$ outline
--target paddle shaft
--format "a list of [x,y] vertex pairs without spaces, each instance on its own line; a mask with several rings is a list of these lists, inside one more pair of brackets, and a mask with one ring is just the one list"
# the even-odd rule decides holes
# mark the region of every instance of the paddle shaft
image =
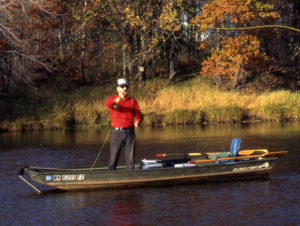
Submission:
[[[196,156],[207,155],[218,154],[222,152],[209,152],[207,153],[190,153],[178,154],[172,153],[174,154],[165,154],[167,153],[161,154],[156,154],[156,157],[160,157],[173,156],[185,155],[190,156]],[[256,149],[252,150],[240,150],[239,153],[241,155],[250,155],[255,152],[261,152],[268,153],[268,150],[266,149]]]
[[200,153],[186,153],[184,154],[156,154],[156,157],[160,157],[173,156],[180,156],[178,155],[182,156],[186,155],[187,156],[200,156],[204,154]]
[[189,161],[189,163],[195,163],[208,162],[212,162],[226,160],[230,160],[251,158],[268,157],[279,157],[286,156],[288,153],[288,151],[281,151],[277,152],[273,152],[260,155],[251,155],[247,156],[231,157],[222,158],[214,159],[196,160]]

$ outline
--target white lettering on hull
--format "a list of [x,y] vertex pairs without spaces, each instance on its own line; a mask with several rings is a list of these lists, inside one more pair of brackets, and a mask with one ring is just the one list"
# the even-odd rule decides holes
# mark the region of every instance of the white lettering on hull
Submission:
[[240,171],[255,170],[261,169],[264,168],[268,168],[269,166],[269,162],[267,162],[265,163],[260,165],[254,166],[245,167],[239,168],[234,168],[233,171],[235,172]]
[[59,181],[83,181],[85,179],[85,175],[83,174],[64,174],[62,175],[47,175],[46,177],[46,181],[56,181],[54,182]]

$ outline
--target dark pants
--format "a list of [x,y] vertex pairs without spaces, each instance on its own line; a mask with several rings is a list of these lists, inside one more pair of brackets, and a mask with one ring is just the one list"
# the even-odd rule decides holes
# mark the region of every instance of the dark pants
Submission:
[[120,154],[123,147],[124,145],[125,152],[125,156],[127,168],[128,170],[132,170],[134,169],[135,159],[135,134],[134,129],[132,126],[130,129],[126,130],[118,130],[112,129],[111,135],[110,150],[110,157],[108,167],[109,170],[115,170],[117,165]]

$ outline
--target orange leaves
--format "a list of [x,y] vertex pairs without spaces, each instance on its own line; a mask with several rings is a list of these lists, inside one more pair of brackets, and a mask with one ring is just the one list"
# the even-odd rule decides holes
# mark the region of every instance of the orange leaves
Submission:
[[203,31],[211,27],[221,26],[223,24],[233,23],[236,24],[242,24],[247,23],[254,19],[258,19],[262,21],[267,20],[275,19],[279,18],[279,14],[274,10],[273,4],[269,3],[265,3],[261,1],[255,0],[217,0],[213,1],[210,1],[201,8],[201,14],[192,19],[192,23],[193,23],[199,26],[199,30]]
[[[223,32],[213,33],[205,39],[205,42],[201,43],[200,48],[209,47],[209,44],[219,43],[218,50],[219,51],[213,50],[211,56],[204,61],[203,60],[201,74],[205,76],[221,76],[227,79],[231,79],[237,74],[241,72],[253,72],[258,71],[265,66],[269,59],[266,54],[260,51],[260,40],[254,35],[249,34],[253,31],[247,30],[233,30],[233,32],[227,33]],[[201,13],[190,21],[197,26],[199,33],[203,36],[208,28],[230,28],[240,27],[245,24],[253,24],[269,22],[276,19],[280,16],[275,10],[271,0],[210,0],[201,9]],[[230,35],[233,37],[226,37]]]
[[104,47],[104,51],[108,50],[114,47],[114,44],[113,43],[109,43]]
[[243,23],[248,21],[254,17],[254,13],[250,9],[251,0],[218,0],[214,1],[211,1],[204,5],[201,10],[202,13],[197,16],[192,22],[196,24],[200,25],[200,30],[203,31],[210,27],[216,26],[220,26],[220,24],[225,23],[229,21],[233,23]]
[[198,47],[198,49],[204,49],[210,45],[210,42],[208,41],[202,41]]
[[164,4],[162,12],[159,18],[159,25],[163,30],[172,31],[179,31],[181,28],[181,23],[180,19],[179,10],[177,9],[181,8],[182,4],[182,0],[172,1],[173,0],[168,0],[164,2]]
[[257,70],[260,66],[264,66],[260,62],[265,62],[270,59],[265,54],[260,52],[260,43],[256,36],[250,35],[241,35],[241,36],[225,38],[221,41],[222,49],[219,51],[213,51],[211,57],[210,57],[202,63],[202,68],[201,75],[206,76],[211,76],[220,75],[227,79],[231,79],[236,72],[251,70],[254,66]]

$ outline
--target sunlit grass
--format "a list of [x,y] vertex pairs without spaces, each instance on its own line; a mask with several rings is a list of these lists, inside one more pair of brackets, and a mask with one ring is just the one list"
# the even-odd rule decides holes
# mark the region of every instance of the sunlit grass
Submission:
[[250,104],[251,109],[253,114],[260,118],[267,120],[272,120],[279,121],[287,119],[299,119],[300,115],[300,97],[299,93],[293,93],[289,91],[285,91],[281,90],[282,91],[277,91],[263,94],[258,96],[254,102]]
[[183,123],[192,121],[196,123],[199,122],[199,118],[193,118],[192,114],[184,113],[189,120],[181,120],[182,116],[178,112],[178,110],[187,111],[185,110],[201,112],[202,118],[203,121],[212,122],[236,122],[248,120],[274,121],[289,120],[298,120],[300,115],[299,114],[300,97],[299,93],[294,93],[290,91],[281,91],[267,92],[259,94],[243,94],[236,91],[224,91],[212,86],[201,78],[197,78],[185,84],[174,86],[170,86],[160,90],[154,100],[152,109],[155,113],[168,115],[168,119],[172,118],[174,122],[178,121]]

